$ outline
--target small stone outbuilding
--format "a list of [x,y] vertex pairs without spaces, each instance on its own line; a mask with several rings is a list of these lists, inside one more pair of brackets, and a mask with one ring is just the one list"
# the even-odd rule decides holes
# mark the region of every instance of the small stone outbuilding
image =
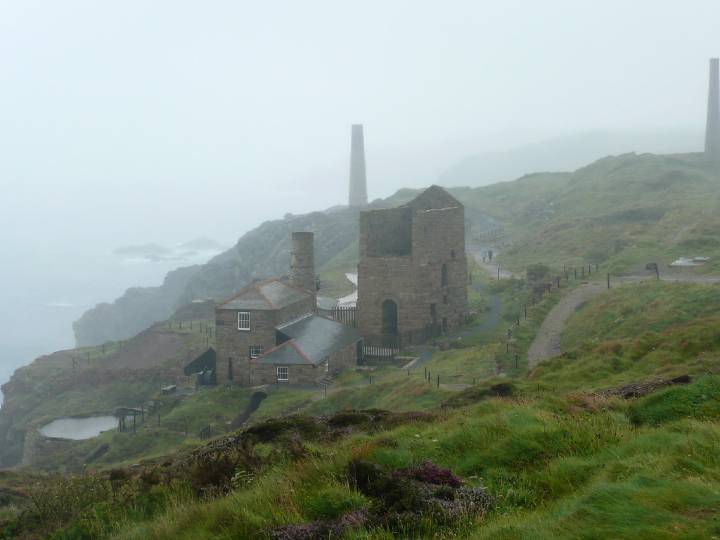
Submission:
[[356,329],[323,317],[311,314],[276,328],[278,345],[253,361],[251,377],[255,384],[287,383],[296,384],[318,384],[325,379],[333,376],[344,370],[355,367],[362,354],[362,338]]

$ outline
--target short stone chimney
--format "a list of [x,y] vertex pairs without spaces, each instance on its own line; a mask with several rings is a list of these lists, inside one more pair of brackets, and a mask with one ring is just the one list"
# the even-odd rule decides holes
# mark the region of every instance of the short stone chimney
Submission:
[[350,168],[349,191],[349,207],[363,207],[367,205],[367,185],[365,159],[364,145],[363,124],[353,124],[351,130],[351,145]]
[[710,160],[716,162],[720,162],[720,70],[719,66],[720,62],[718,58],[712,58],[710,61],[710,73],[706,131],[705,148],[705,156]]
[[290,282],[293,286],[316,293],[316,281],[314,263],[314,234],[311,232],[292,232],[292,247],[290,277]]

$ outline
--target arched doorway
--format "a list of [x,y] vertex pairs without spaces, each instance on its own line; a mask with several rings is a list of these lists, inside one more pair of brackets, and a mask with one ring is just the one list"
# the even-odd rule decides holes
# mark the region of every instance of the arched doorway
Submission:
[[398,331],[397,316],[397,306],[396,302],[390,299],[386,299],[382,304],[382,333],[385,335],[397,335]]

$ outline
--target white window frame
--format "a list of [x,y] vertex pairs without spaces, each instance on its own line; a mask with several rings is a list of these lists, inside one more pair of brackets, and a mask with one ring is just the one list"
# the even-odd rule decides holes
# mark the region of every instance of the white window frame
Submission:
[[237,320],[238,330],[243,331],[250,331],[250,311],[239,311],[238,313]]
[[249,346],[249,357],[252,359],[258,358],[264,354],[264,347],[261,345],[253,345]]
[[277,381],[284,382],[290,381],[289,380],[289,368],[286,366],[277,366],[276,369],[276,377]]

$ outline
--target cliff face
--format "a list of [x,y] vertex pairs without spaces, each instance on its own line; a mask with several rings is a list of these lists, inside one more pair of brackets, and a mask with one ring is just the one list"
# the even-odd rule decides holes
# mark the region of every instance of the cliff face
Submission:
[[124,295],[111,303],[102,303],[87,311],[73,325],[77,346],[92,346],[111,341],[129,339],[158,321],[166,320],[178,306],[178,300],[187,288],[189,282],[201,269],[200,264],[176,270],[168,273],[162,285],[157,287],[138,287],[128,289]]

